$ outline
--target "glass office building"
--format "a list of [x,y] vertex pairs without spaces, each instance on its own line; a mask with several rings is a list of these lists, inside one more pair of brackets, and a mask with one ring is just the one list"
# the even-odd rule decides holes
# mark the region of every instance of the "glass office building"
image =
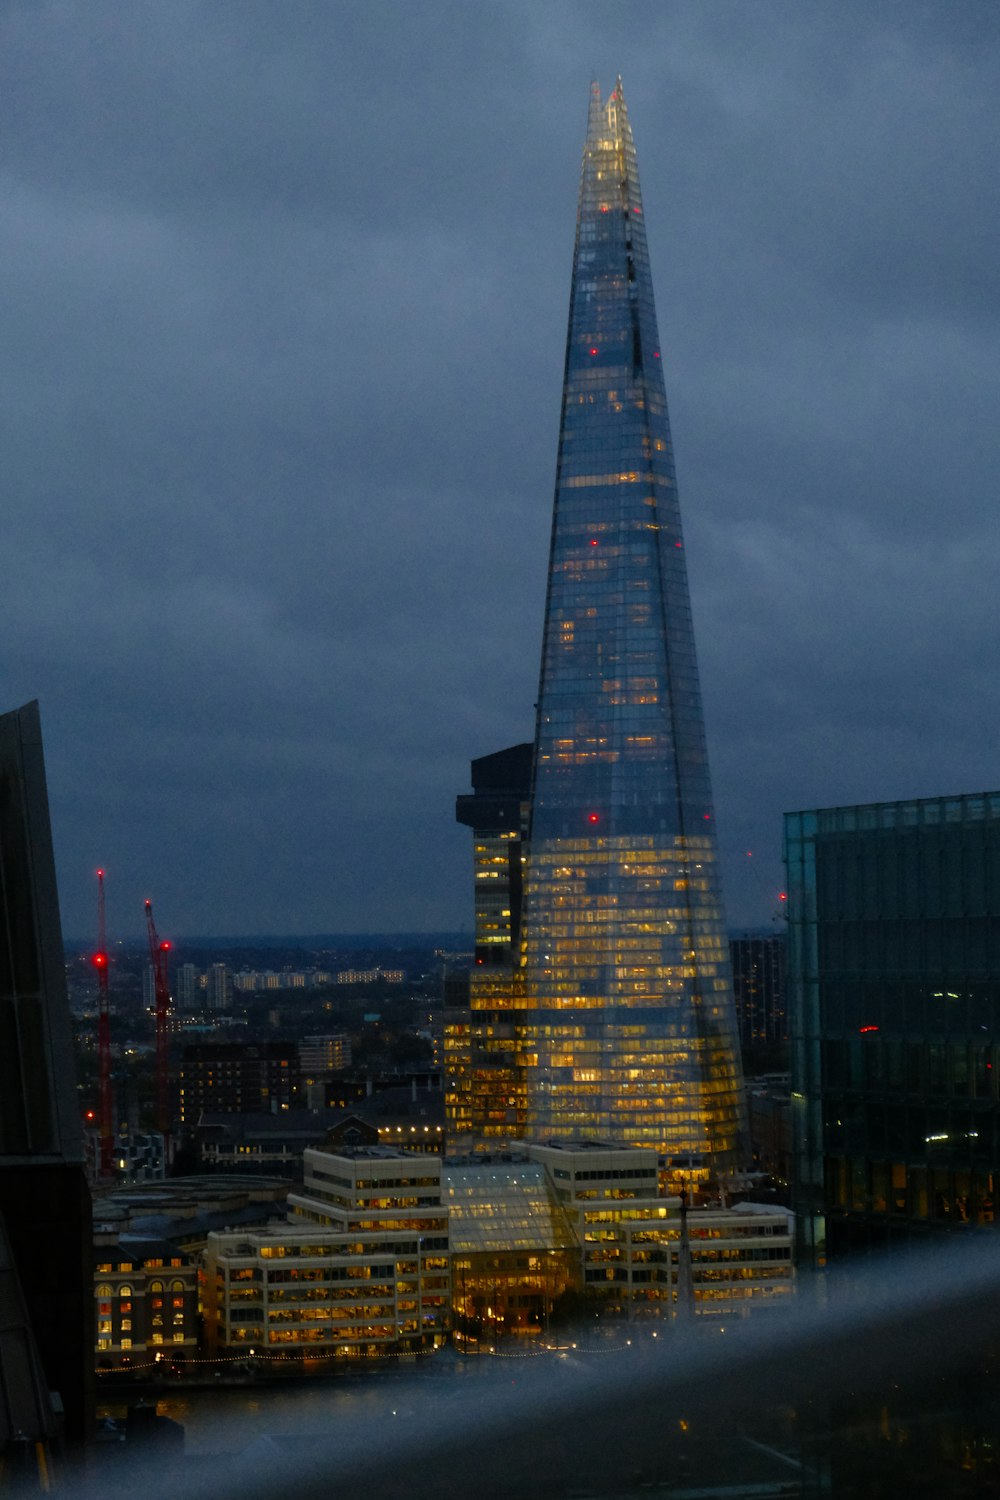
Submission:
[[579,201],[537,723],[523,923],[525,1006],[521,1041],[529,1135],[589,1136],[655,1147],[673,1158],[727,1166],[743,1149],[743,1103],[724,917],[719,888],[713,811],[676,483],[635,149],[620,82],[605,102],[593,87]]
[[1000,793],[788,813],[785,820],[789,921],[788,973],[796,1153],[795,1200],[802,1252],[816,1262],[945,1230],[965,1232],[994,1221],[1000,1176],[1000,1140],[997,1081],[1000,1070]]
[[473,830],[473,868],[475,903],[475,960],[462,991],[455,982],[446,986],[443,1040],[447,1142],[450,1151],[468,1151],[496,1145],[496,1141],[525,1135],[525,1093],[519,1027],[524,1001],[523,974],[520,963],[521,938],[523,834],[528,815],[533,745],[526,742],[472,761],[473,793],[458,796],[456,819]]

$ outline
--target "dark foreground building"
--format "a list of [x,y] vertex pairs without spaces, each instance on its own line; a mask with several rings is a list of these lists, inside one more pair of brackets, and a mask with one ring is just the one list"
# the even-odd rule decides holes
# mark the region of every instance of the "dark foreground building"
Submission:
[[677,490],[635,150],[620,81],[605,102],[593,86],[579,200],[521,918],[521,943],[509,975],[497,963],[482,1005],[496,1017],[491,1050],[479,1046],[481,1028],[451,1016],[446,1028],[449,1120],[454,1136],[584,1136],[657,1148],[671,1162],[701,1171],[734,1165],[748,1150],[726,935],[719,885],[714,820]]
[[994,1222],[1000,1178],[1000,793],[798,812],[784,819],[789,905],[788,967],[796,1153],[795,1202],[802,1252],[819,1264],[851,1252],[916,1240],[936,1231],[967,1232]]
[[[88,1434],[92,1392],[91,1212],[79,1115],[38,706],[33,703],[0,717],[0,1265],[9,1288],[19,1288],[29,1330],[12,1338],[0,1327],[0,1385],[8,1399],[26,1367],[24,1350],[34,1341],[48,1391],[57,1392],[65,1414],[65,1435],[70,1443],[81,1443]],[[53,1417],[48,1427],[25,1435],[43,1442],[59,1434]],[[12,1420],[10,1406],[0,1406],[0,1420]],[[0,1429],[0,1441],[15,1436]]]

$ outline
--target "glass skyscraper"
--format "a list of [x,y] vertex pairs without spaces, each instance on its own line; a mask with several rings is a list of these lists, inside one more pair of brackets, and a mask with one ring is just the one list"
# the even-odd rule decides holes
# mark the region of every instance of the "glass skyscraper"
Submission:
[[1000,792],[797,812],[785,816],[789,906],[788,990],[791,1025],[796,1212],[801,1254],[816,1265],[946,1232],[968,1233],[995,1224],[1000,1180]]
[[[704,1173],[739,1162],[747,1142],[726,929],[719,888],[713,812],[675,476],[635,150],[619,81],[606,103],[593,88],[579,203],[528,832],[524,845],[516,797],[498,822],[489,799],[479,794],[476,767],[507,771],[513,750],[474,763],[475,794],[459,799],[458,816],[475,828],[477,950],[466,1003],[451,1007],[445,1027],[446,1103],[451,1148],[488,1144],[504,1136],[589,1137],[655,1147],[677,1166]],[[523,853],[523,890],[511,859]]]
[[521,1051],[528,1135],[590,1136],[657,1147],[671,1158],[725,1166],[739,1159],[744,1141],[744,1110],[725,924],[719,888],[714,820],[675,474],[636,156],[620,81],[605,102],[594,85],[580,188],[536,734],[522,937]]

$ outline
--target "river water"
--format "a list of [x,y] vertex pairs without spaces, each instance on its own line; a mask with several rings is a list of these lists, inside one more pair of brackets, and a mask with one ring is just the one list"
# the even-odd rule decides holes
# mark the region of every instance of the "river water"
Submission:
[[[130,1395],[119,1388],[98,1401],[98,1414],[124,1418],[128,1405],[156,1400],[157,1412],[181,1424],[185,1433],[185,1453],[193,1458],[240,1453],[262,1436],[313,1435],[335,1438],[338,1430],[354,1429],[362,1421],[409,1423],[429,1410],[440,1412],[477,1373],[419,1368],[299,1379],[285,1383],[166,1390],[163,1394]],[[516,1371],[508,1368],[507,1379],[516,1379]],[[505,1379],[494,1367],[493,1378]],[[489,1375],[485,1367],[478,1378]]]

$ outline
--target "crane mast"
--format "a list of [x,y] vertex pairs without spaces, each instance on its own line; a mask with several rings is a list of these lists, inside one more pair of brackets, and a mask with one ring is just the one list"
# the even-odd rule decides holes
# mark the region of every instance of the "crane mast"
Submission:
[[114,1125],[111,1080],[109,974],[109,959],[107,948],[104,873],[102,869],[97,871],[98,891],[98,946],[92,960],[97,970],[99,987],[98,1018],[99,1111],[100,1178],[105,1180],[113,1176]]
[[150,962],[154,978],[156,1058],[156,1127],[164,1137],[165,1146],[170,1131],[171,1121],[168,1085],[168,1017],[170,1005],[167,958],[171,946],[169,942],[160,940],[154,921],[151,900],[145,901]]

